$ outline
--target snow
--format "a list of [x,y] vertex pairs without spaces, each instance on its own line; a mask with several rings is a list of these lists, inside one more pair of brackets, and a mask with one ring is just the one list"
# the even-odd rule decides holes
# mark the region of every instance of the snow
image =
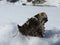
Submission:
[[25,36],[20,33],[19,32],[16,24],[12,23],[8,23],[10,24],[7,24],[0,26],[0,45],[60,45],[60,30],[55,28],[54,28],[50,30],[46,30],[45,37],[44,38],[36,37]]
[[13,26],[16,24],[6,24],[1,26],[0,27],[0,45],[9,45],[11,43],[9,43],[16,34],[17,30],[16,26]]
[[[23,6],[11,4],[12,5],[6,4],[0,4],[0,45],[60,45],[60,19],[59,21],[60,17],[60,14],[59,16],[60,12],[60,6],[59,8],[55,7],[39,7],[35,6],[37,7],[31,6]],[[42,11],[46,12],[48,17],[48,22],[47,22],[45,27],[46,27],[45,37],[44,38],[36,37],[25,36],[21,34],[18,30],[17,24],[18,24],[22,25],[27,19],[28,18],[32,17],[33,16],[38,13],[42,12]]]
[[45,0],[48,2],[44,3],[48,5],[59,6],[59,2],[60,4],[59,0]]

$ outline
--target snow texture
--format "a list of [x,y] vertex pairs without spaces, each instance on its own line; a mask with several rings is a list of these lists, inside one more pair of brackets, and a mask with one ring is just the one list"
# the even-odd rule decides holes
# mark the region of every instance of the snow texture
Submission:
[[55,28],[54,28],[50,30],[46,30],[45,35],[45,37],[44,38],[36,37],[25,36],[20,33],[19,32],[16,24],[12,23],[10,24],[8,24],[0,26],[0,45],[60,45],[60,30]]

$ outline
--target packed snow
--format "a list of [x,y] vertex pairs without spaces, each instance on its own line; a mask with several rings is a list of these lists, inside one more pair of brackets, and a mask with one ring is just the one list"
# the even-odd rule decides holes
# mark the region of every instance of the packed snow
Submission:
[[[0,45],[60,45],[60,22],[59,18],[60,20],[60,14],[59,16],[60,12],[60,8],[52,7],[41,7],[27,6],[13,5],[4,4],[0,4]],[[48,21],[45,26],[46,27],[45,31],[46,29],[45,36],[44,38],[37,37],[25,36],[21,34],[18,30],[17,24],[18,24],[22,25],[25,21],[26,23],[27,18],[29,18],[33,16],[38,13],[40,13],[41,12],[46,12],[48,17]]]

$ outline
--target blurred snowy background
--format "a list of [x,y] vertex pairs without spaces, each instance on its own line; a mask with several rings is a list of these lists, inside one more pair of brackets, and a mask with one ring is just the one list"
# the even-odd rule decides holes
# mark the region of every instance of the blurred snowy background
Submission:
[[[2,4],[1,2],[0,7],[0,45],[60,45],[60,8],[58,7],[59,8],[55,7],[39,7],[35,6],[37,7],[33,6],[22,6],[18,4],[14,5],[15,4],[10,4],[4,3]],[[43,38],[35,37],[31,37],[27,36],[27,37],[22,35],[22,34],[18,32],[17,24],[18,24],[22,25],[27,19],[33,16],[38,13],[40,13],[41,12],[46,12],[46,13],[48,17],[48,21],[45,26],[46,27],[45,31],[46,29],[45,37]]]
[[55,6],[53,7],[58,6],[59,8],[60,4],[60,0],[0,0],[1,5],[2,4],[4,3],[11,4],[9,3],[14,4],[15,4],[19,5],[17,4],[21,5],[30,6],[34,5],[47,6]]

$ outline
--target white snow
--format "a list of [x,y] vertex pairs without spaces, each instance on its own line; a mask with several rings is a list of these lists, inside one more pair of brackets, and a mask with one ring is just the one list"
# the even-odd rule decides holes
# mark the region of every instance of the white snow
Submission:
[[[52,7],[41,7],[27,6],[14,5],[4,4],[0,4],[0,45],[60,45],[60,19],[59,21],[60,17],[60,8]],[[18,24],[22,25],[27,19],[28,18],[32,17],[33,16],[38,13],[42,12],[42,11],[46,12],[48,17],[48,22],[47,22],[45,27],[46,27],[45,37],[44,38],[36,37],[24,36],[20,33],[19,32],[17,27],[17,23]]]
[[7,24],[0,26],[0,45],[9,45],[11,40],[14,38],[17,32],[17,27],[15,25],[17,24],[10,23],[12,24]]
[[16,24],[12,23],[8,24],[7,24],[0,26],[0,45],[60,45],[60,30],[59,30],[55,28],[54,28],[50,30],[46,30],[45,37],[44,38],[36,37],[24,36],[20,33],[19,32]]
[[44,4],[55,6],[59,6],[60,4],[59,5],[60,1],[59,3],[60,0],[45,0],[48,1]]

